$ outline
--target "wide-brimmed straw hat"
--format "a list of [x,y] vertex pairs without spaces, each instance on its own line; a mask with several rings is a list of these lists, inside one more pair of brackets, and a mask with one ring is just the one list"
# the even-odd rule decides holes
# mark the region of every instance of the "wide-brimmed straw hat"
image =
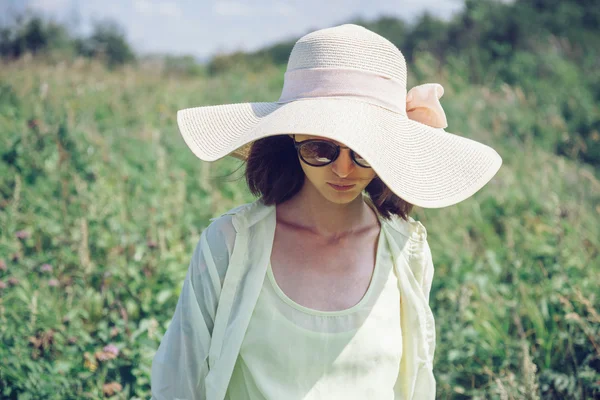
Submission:
[[346,24],[311,32],[296,41],[290,55],[279,101],[229,104],[189,108],[177,111],[177,120],[180,131],[187,145],[199,159],[211,162],[229,155],[245,160],[253,141],[272,135],[295,134],[315,135],[338,141],[349,147],[368,161],[380,179],[397,195],[409,203],[425,208],[439,208],[453,205],[470,197],[492,179],[502,164],[502,157],[492,148],[474,140],[444,131],[448,124],[439,100],[443,93],[443,87],[436,83],[422,84],[407,91],[407,72],[405,58],[396,46],[385,38],[359,25]]

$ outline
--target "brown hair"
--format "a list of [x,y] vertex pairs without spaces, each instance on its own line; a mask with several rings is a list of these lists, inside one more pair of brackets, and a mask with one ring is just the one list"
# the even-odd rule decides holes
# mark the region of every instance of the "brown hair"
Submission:
[[[245,178],[252,195],[259,196],[266,205],[279,204],[289,199],[299,192],[304,182],[305,177],[291,137],[287,135],[276,135],[259,139],[253,142],[246,163]],[[381,217],[389,220],[394,215],[398,215],[406,221],[414,206],[393,193],[377,175],[365,188],[371,203],[377,210]]]

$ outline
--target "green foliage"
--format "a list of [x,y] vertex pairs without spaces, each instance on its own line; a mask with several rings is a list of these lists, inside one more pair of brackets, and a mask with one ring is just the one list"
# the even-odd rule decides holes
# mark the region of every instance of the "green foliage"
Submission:
[[274,57],[268,53],[264,52],[259,55],[258,54],[250,55],[240,51],[238,51],[233,53],[214,56],[207,65],[207,70],[210,76],[214,76],[218,74],[227,73],[231,73],[232,71],[249,70],[257,72],[264,68],[273,64]]
[[125,35],[121,27],[113,21],[107,21],[97,22],[94,27],[93,32],[89,38],[76,40],[75,44],[78,54],[88,57],[92,57],[104,59],[109,66],[119,65],[131,62],[135,59],[135,55],[126,40]]
[[[0,148],[0,360],[0,398],[101,398],[117,382],[122,388],[113,398],[149,398],[150,367],[153,355],[174,308],[189,261],[189,253],[212,216],[250,198],[233,182],[214,182],[203,165],[184,146],[176,129],[174,110],[196,102],[199,94],[209,86],[214,93],[225,93],[226,80],[164,80],[162,76],[133,69],[109,72],[96,62],[56,66],[22,60],[0,69]],[[233,82],[246,93],[258,93],[267,86],[262,79],[249,77],[244,82]],[[231,165],[223,165],[212,170],[213,175],[226,175]],[[105,346],[115,345],[119,353],[114,359],[107,356]]]
[[[281,88],[284,68],[256,72],[239,70],[213,77],[163,79],[161,75],[134,69],[109,72],[95,63],[60,66],[10,63],[0,74],[0,129],[10,134],[0,135],[0,255],[5,266],[0,272],[0,358],[5,361],[0,372],[0,394],[14,398],[101,398],[106,384],[122,385],[115,398],[148,398],[151,359],[171,318],[194,244],[210,218],[235,205],[252,200],[238,172],[228,176],[240,163],[229,159],[210,164],[201,163],[188,151],[176,130],[175,110],[191,106],[276,98]],[[431,298],[438,331],[436,362],[439,398],[504,398],[585,399],[599,396],[600,358],[597,349],[600,326],[597,286],[600,261],[600,183],[595,170],[547,150],[545,142],[530,132],[547,124],[565,127],[569,122],[565,116],[553,119],[545,113],[560,104],[560,96],[542,100],[516,85],[493,89],[460,85],[461,76],[439,77],[426,52],[414,61],[423,79],[439,81],[448,89],[442,101],[452,130],[492,145],[505,159],[498,177],[469,200],[444,210],[417,210],[414,216],[427,226],[437,271]],[[115,345],[119,351],[117,358],[106,359],[104,346]],[[568,77],[571,71],[567,65],[558,69]],[[45,263],[52,265],[52,271],[41,270]]]
[[167,75],[174,75],[178,76],[182,75],[187,76],[201,76],[206,74],[206,67],[200,64],[191,56],[188,55],[184,56],[164,56],[164,73]]
[[28,53],[35,55],[42,55],[46,57],[71,57],[75,55],[103,59],[110,67],[129,63],[135,60],[135,54],[126,40],[123,30],[116,22],[109,20],[97,22],[94,27],[90,37],[74,37],[65,26],[35,14],[25,14],[17,17],[12,24],[0,27],[0,57],[8,59],[18,58]]
[[39,16],[33,16],[28,18],[21,16],[15,20],[13,26],[4,26],[0,27],[0,57],[18,58],[28,52],[33,54],[54,51],[68,51],[70,44],[70,39],[69,34],[64,26],[52,21],[46,20]]
[[[173,313],[193,248],[210,217],[252,199],[244,184],[239,161],[225,159],[212,164],[200,163],[184,144],[176,128],[176,109],[194,106],[278,99],[290,43],[282,43],[255,60],[243,54],[215,59],[210,71],[195,71],[193,59],[168,59],[162,72],[130,66],[110,71],[94,59],[52,63],[22,58],[0,66],[0,361],[0,398],[108,398],[149,399],[151,360]],[[504,164],[496,177],[472,198],[446,209],[415,210],[413,216],[426,226],[436,269],[431,296],[438,335],[435,370],[439,399],[591,399],[600,397],[600,297],[600,182],[598,172],[600,156],[600,76],[597,47],[598,8],[588,0],[567,2],[531,0],[505,4],[471,1],[454,21],[444,22],[425,15],[412,26],[388,17],[372,23],[409,55],[409,85],[437,81],[446,88],[442,103],[452,132],[489,144],[503,156]],[[98,36],[98,43],[107,43],[112,36]],[[43,24],[28,32],[44,32]]]

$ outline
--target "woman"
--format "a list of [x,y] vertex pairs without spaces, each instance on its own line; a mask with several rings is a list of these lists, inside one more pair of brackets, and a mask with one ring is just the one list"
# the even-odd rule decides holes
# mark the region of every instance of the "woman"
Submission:
[[425,84],[406,91],[406,66],[401,52],[388,40],[360,26],[348,24],[312,32],[297,41],[290,56],[281,98],[277,102],[234,104],[186,109],[178,112],[178,125],[187,145],[203,161],[213,161],[230,154],[246,161],[247,184],[258,199],[214,219],[202,234],[193,255],[175,313],[151,365],[153,399],[229,399],[435,399],[435,380],[432,369],[435,346],[435,325],[429,302],[433,264],[424,226],[408,215],[414,206],[437,208],[453,205],[473,195],[495,175],[503,162],[497,152],[488,146],[445,131],[446,119],[439,101],[444,89],[438,84]]

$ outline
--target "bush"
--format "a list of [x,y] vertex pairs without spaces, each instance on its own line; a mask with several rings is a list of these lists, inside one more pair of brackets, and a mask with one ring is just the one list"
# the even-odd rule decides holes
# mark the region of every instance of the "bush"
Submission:
[[70,37],[65,27],[52,21],[45,20],[39,16],[33,16],[28,17],[24,16],[18,17],[12,26],[5,26],[0,28],[0,56],[8,58],[17,58],[27,53],[37,54],[51,51],[64,50],[72,50],[72,45]]
[[127,42],[123,30],[115,21],[106,20],[95,24],[92,35],[85,39],[79,39],[75,41],[78,54],[88,57],[94,57],[102,59],[110,66],[120,65],[131,62],[135,60],[135,56],[130,46]]
[[24,14],[15,18],[12,23],[0,28],[0,57],[7,59],[15,59],[27,54],[51,56],[55,54],[66,55],[78,55],[86,57],[103,59],[110,67],[135,61],[135,54],[126,39],[122,28],[115,21],[107,20],[96,23],[91,35],[85,38],[75,37],[70,33],[66,27],[53,21],[34,14]]

